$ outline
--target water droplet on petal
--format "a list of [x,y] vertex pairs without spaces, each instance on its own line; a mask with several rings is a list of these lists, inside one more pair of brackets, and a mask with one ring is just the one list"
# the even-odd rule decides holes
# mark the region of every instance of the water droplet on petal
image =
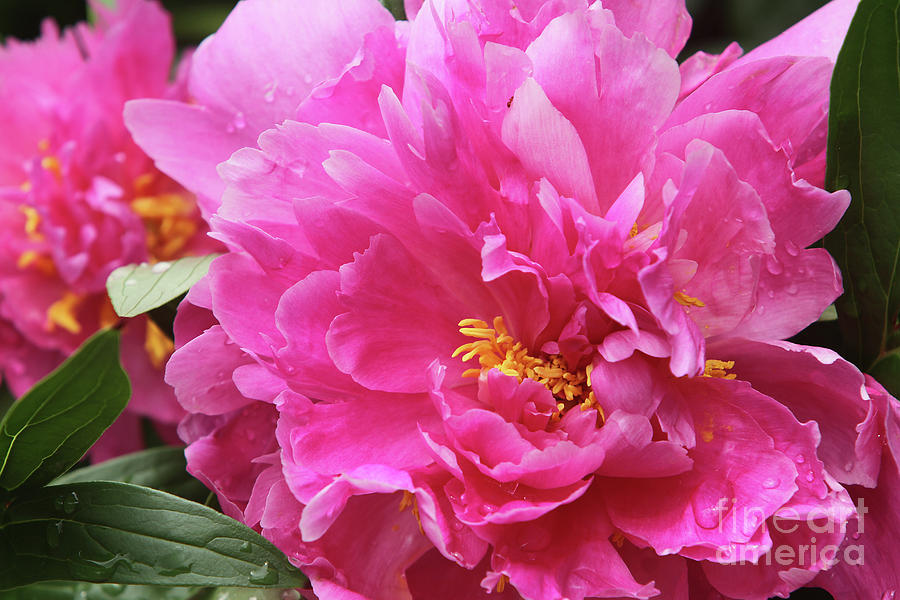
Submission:
[[539,552],[546,549],[550,544],[552,540],[552,535],[550,531],[544,527],[532,523],[531,525],[523,527],[517,537],[520,550],[527,552]]
[[785,244],[785,248],[788,253],[792,256],[797,256],[800,252],[800,248],[792,241],[788,240]]
[[772,489],[776,488],[780,484],[780,480],[776,478],[767,478],[762,482],[763,487],[767,489]]
[[234,115],[233,122],[233,126],[238,130],[242,129],[246,127],[246,122],[245,117],[243,113],[239,111]]
[[780,275],[783,271],[783,266],[777,258],[773,255],[769,255],[766,259],[766,267],[769,272],[774,275]]
[[812,483],[815,479],[815,477],[812,471],[809,471],[805,477],[805,481]]
[[730,486],[726,480],[711,480],[701,484],[696,491],[692,499],[692,508],[695,519],[698,525],[706,529],[712,529],[721,525],[726,514],[730,509],[732,495]]
[[796,464],[801,464],[805,463],[806,460],[804,455],[802,454],[798,454],[795,459]]
[[852,471],[854,467],[855,466],[853,462],[849,462],[844,465],[844,470],[848,472]]
[[278,85],[278,81],[274,81],[267,85],[264,91],[264,101],[267,103],[271,103],[274,101],[276,92]]
[[792,283],[785,289],[788,294],[793,295],[797,294],[798,290],[798,288],[796,284]]
[[311,74],[307,73],[306,72],[303,76],[303,82],[307,84],[311,84],[313,81]]

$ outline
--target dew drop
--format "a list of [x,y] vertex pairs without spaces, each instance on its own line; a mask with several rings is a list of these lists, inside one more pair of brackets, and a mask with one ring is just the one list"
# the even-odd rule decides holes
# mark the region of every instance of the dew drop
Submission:
[[793,295],[797,294],[798,290],[796,284],[792,283],[786,288],[786,292],[791,295]]
[[550,544],[552,540],[552,535],[550,531],[543,527],[536,525],[531,525],[523,528],[517,537],[517,541],[520,549],[524,552],[539,552],[546,549]]
[[295,590],[283,590],[280,596],[281,600],[302,600],[301,594]]
[[769,272],[774,275],[780,275],[783,271],[783,266],[777,258],[773,255],[769,255],[766,259],[766,267]]
[[249,541],[245,541],[239,547],[240,551],[247,553],[249,553],[252,549],[252,545]]
[[232,123],[235,128],[239,130],[246,128],[246,122],[245,117],[243,113],[239,111],[234,116]]
[[126,587],[125,585],[112,583],[110,584],[104,584],[100,586],[102,591],[108,596],[114,597],[122,595],[125,591]]
[[848,472],[852,471],[854,467],[855,466],[853,462],[849,462],[844,465],[844,470]]
[[151,269],[151,273],[152,272],[157,274],[166,272],[171,267],[171,263],[164,261],[156,263]]
[[256,584],[268,585],[273,584],[278,581],[278,576],[276,572],[269,567],[269,563],[265,562],[262,566],[251,570],[248,577],[250,582]]
[[883,594],[882,599],[883,600],[894,600],[895,596],[895,590],[888,590]]
[[788,253],[792,256],[797,256],[800,252],[800,248],[792,241],[788,240],[785,244],[785,248]]
[[775,478],[767,478],[762,482],[763,487],[767,489],[772,489],[776,488],[780,484],[780,480]]
[[306,72],[303,76],[303,82],[307,84],[311,84],[313,81],[311,74],[307,73]]
[[711,529],[719,527],[729,509],[730,499],[732,495],[729,484],[724,481],[707,481],[698,488],[691,501],[694,516],[698,525],[706,529]]
[[127,279],[124,283],[125,286],[128,287],[136,285],[138,283],[136,279]]
[[154,565],[158,573],[164,576],[175,576],[190,572],[193,563],[188,561],[184,551],[180,549],[176,549],[165,553],[158,559]]
[[795,462],[798,464],[804,464],[806,460],[803,454],[798,454],[796,458],[795,457]]
[[770,299],[775,297],[776,294],[775,294],[774,290],[769,289],[767,292],[767,295]]
[[54,501],[54,508],[58,511],[64,512],[66,514],[70,515],[74,513],[78,506],[79,500],[75,492],[68,492],[70,493],[56,497]]
[[266,103],[270,103],[274,102],[276,92],[278,85],[278,81],[274,81],[267,85],[264,91],[264,100]]
[[812,471],[811,471],[806,474],[805,479],[807,482],[812,483],[815,479],[815,477]]
[[53,549],[58,548],[60,544],[60,538],[63,527],[63,521],[59,521],[55,523],[47,526],[46,535],[46,539],[49,546]]

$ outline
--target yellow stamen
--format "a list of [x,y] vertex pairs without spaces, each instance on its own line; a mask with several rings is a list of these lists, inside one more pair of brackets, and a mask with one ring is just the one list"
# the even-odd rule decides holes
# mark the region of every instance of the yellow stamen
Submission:
[[501,593],[504,591],[509,580],[508,576],[504,574],[501,574],[498,580],[496,585],[496,589],[497,593]]
[[493,318],[492,328],[484,321],[477,319],[464,319],[459,322],[460,333],[476,340],[462,345],[453,351],[452,358],[461,355],[463,363],[477,357],[480,368],[464,370],[463,377],[478,377],[481,373],[490,369],[496,369],[519,380],[532,379],[544,385],[557,398],[557,409],[553,416],[553,420],[558,420],[564,411],[577,405],[583,410],[594,409],[600,414],[601,422],[605,422],[605,415],[590,387],[591,366],[572,371],[561,354],[545,355],[538,357],[530,355],[528,349],[510,335],[501,316]]
[[26,181],[19,185],[20,190],[24,192],[28,192],[31,191],[32,187],[32,183],[30,181]]
[[101,328],[109,328],[116,324],[119,320],[119,316],[116,313],[108,297],[107,296],[100,308],[98,320]]
[[38,143],[38,149],[42,152],[46,152],[50,147],[50,142],[48,139],[44,138],[45,139],[41,139]]
[[684,306],[705,307],[705,303],[701,301],[694,297],[688,295],[683,291],[677,291],[674,295],[675,301]]
[[136,178],[134,183],[135,193],[138,195],[146,195],[156,177],[154,173],[145,173],[140,175]]
[[157,369],[161,369],[168,358],[174,350],[174,343],[159,328],[152,320],[148,318],[147,323],[145,342],[144,346],[152,365]]
[[194,217],[195,205],[180,194],[161,194],[154,196],[141,196],[134,199],[131,204],[132,209],[143,220],[147,234],[148,251],[153,259],[157,261],[172,260],[189,243],[198,230],[197,223]]
[[638,235],[638,234],[640,230],[636,222],[635,222],[632,227],[630,231],[629,236],[631,238],[633,238]]
[[44,238],[43,234],[38,231],[41,220],[40,215],[36,209],[30,206],[24,204],[19,206],[19,210],[25,215],[26,220],[24,228],[26,233],[31,240],[36,241],[42,241]]
[[82,327],[75,314],[79,305],[84,298],[70,291],[66,291],[61,299],[51,304],[47,311],[47,319],[45,325],[47,330],[52,332],[57,326],[73,334],[81,333]]
[[731,380],[735,379],[738,375],[726,372],[733,368],[735,363],[734,361],[724,361],[712,359],[706,361],[703,376],[706,377],[710,377],[721,378]]
[[400,512],[405,510],[411,506],[413,514],[417,522],[420,533],[425,533],[422,524],[418,505],[414,494],[404,489],[399,508]]
[[619,531],[617,531],[611,536],[610,541],[616,545],[617,547],[622,548],[626,539],[623,533]]
[[61,166],[60,162],[58,158],[54,156],[47,156],[41,159],[41,164],[42,168],[52,173],[57,179],[61,178]]
[[33,266],[46,275],[52,275],[56,272],[54,263],[50,257],[38,251],[31,249],[23,252],[20,256],[17,262],[17,267],[23,270]]

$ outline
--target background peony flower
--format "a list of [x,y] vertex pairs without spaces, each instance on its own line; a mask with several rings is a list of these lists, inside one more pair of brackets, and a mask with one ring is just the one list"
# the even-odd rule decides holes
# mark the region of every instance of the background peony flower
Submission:
[[[90,4],[98,17],[96,26],[79,25],[61,34],[52,20],[44,22],[42,38],[34,42],[7,41],[0,54],[0,118],[5,126],[0,148],[0,220],[4,231],[0,254],[0,368],[13,394],[20,395],[56,366],[98,328],[118,321],[106,296],[105,279],[114,268],[134,262],[170,260],[186,254],[206,253],[213,247],[192,195],[159,171],[131,140],[120,115],[125,101],[137,97],[185,97],[183,83],[169,84],[174,48],[168,17],[156,3],[139,0],[122,0],[113,11],[100,2]],[[171,341],[145,317],[128,322],[123,331],[122,361],[133,382],[134,395],[128,410],[91,452],[98,460],[140,447],[139,416],[147,416],[170,429],[184,414],[162,379],[162,368],[172,349]]]
[[[828,555],[802,556],[812,544],[846,548],[859,497],[882,498],[897,476],[893,448],[878,433],[896,418],[895,402],[832,352],[779,342],[806,327],[841,291],[840,276],[826,251],[808,247],[836,225],[850,198],[821,190],[830,67],[854,7],[833,3],[809,19],[827,33],[809,56],[724,54],[675,62],[690,23],[682,2],[424,2],[410,24],[392,22],[375,2],[345,2],[340,15],[326,16],[325,3],[309,2],[310,21],[286,1],[247,0],[199,50],[191,78],[199,106],[147,100],[128,104],[125,121],[162,169],[208,196],[212,234],[230,247],[180,308],[167,378],[189,415],[181,424],[190,470],[217,492],[224,511],[261,530],[309,574],[319,598],[521,597],[526,598],[772,597],[812,582],[852,587],[871,567],[836,568]],[[164,115],[174,130],[208,132],[216,151],[197,155],[157,124]],[[316,45],[316,60],[286,51],[298,43]],[[771,44],[790,49],[806,23]],[[896,512],[882,507],[878,522],[895,531]],[[787,563],[765,560],[781,547],[794,553]],[[237,116],[248,132],[256,141],[235,139]],[[895,585],[882,573],[879,594]],[[246,41],[265,30],[263,44]],[[232,72],[199,66],[227,64]]]

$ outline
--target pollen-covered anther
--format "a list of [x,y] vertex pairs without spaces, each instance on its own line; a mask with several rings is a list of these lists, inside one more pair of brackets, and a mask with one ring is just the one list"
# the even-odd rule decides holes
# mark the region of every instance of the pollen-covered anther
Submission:
[[687,295],[685,291],[681,290],[674,293],[674,300],[683,306],[688,307],[692,307],[690,306],[701,308],[706,306],[705,303],[698,299],[698,298]]
[[[147,234],[147,243],[148,251],[152,259],[162,261],[173,259],[187,245],[197,232],[197,224],[194,218],[194,204],[179,194],[167,194],[140,196],[131,201],[131,207],[144,223]],[[147,181],[137,181],[135,185],[136,189],[146,189],[151,183]]]
[[399,511],[402,512],[411,507],[414,516],[417,522],[420,533],[425,533],[422,524],[419,509],[415,495],[411,492],[404,490],[399,507]]
[[44,241],[44,236],[38,229],[41,222],[41,216],[36,209],[30,206],[24,204],[19,206],[19,210],[24,214],[26,220],[25,221],[24,229],[29,239],[33,241]]
[[51,304],[47,311],[47,315],[45,325],[46,330],[52,332],[59,327],[73,334],[79,334],[82,330],[82,326],[76,316],[77,311],[84,297],[67,290],[61,299]]
[[477,319],[464,319],[459,322],[460,333],[477,340],[460,346],[452,353],[452,357],[460,356],[465,363],[477,356],[481,368],[464,370],[463,377],[478,377],[482,372],[494,368],[521,381],[527,378],[537,381],[546,387],[558,400],[557,410],[552,417],[557,421],[565,411],[577,405],[583,410],[596,409],[601,417],[601,422],[605,420],[605,415],[590,387],[590,365],[582,369],[571,371],[562,355],[544,354],[540,357],[532,356],[524,345],[513,338],[506,329],[502,316],[494,317],[491,328],[485,321]]
[[706,361],[703,376],[706,377],[711,377],[732,380],[738,376],[732,373],[727,372],[734,367],[735,363],[734,361],[726,361],[711,359]]

